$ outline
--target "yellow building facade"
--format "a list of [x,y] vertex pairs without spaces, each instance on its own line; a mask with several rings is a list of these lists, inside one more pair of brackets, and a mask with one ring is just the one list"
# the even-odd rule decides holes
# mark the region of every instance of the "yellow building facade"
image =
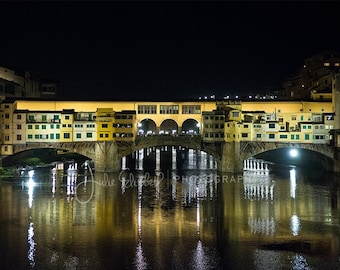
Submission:
[[331,102],[288,102],[273,101],[269,102],[242,102],[242,111],[233,110],[229,112],[229,117],[225,124],[225,141],[228,142],[252,141],[271,142],[298,143],[307,143],[328,144],[331,139],[330,132],[334,127],[335,121]]

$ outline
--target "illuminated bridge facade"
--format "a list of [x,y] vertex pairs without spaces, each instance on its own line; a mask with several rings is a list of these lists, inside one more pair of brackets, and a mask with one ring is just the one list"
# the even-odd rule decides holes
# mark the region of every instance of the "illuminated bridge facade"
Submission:
[[334,161],[334,170],[338,171],[338,139],[339,121],[336,117],[337,106],[334,102],[260,101],[206,101],[160,102],[76,101],[67,101],[15,100],[1,103],[2,114],[1,155],[11,155],[27,149],[47,147],[66,150],[84,155],[94,160],[97,171],[118,171],[121,166],[121,158],[140,149],[166,145],[179,146],[204,151],[214,156],[219,170],[233,172],[242,170],[243,160],[260,153],[279,148],[300,148],[317,152]]

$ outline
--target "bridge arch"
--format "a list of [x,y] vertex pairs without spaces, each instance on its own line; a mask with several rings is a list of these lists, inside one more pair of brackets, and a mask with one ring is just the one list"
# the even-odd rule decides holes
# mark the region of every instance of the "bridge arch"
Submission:
[[138,135],[152,135],[157,134],[157,127],[155,121],[149,118],[146,118],[142,120],[138,123]]
[[167,134],[173,135],[178,134],[179,129],[178,125],[176,121],[172,119],[165,119],[161,124],[159,128],[159,134],[164,134],[169,135]]
[[200,134],[200,124],[197,120],[189,118],[190,119],[186,119],[182,124],[181,134],[185,134],[196,135]]
[[138,136],[134,144],[129,147],[125,147],[120,149],[118,156],[121,160],[121,158],[129,155],[136,151],[141,149],[162,146],[180,146],[196,150],[204,151],[208,154],[213,156],[217,160],[221,160],[221,147],[216,146],[211,144],[207,145],[204,144],[201,136],[180,136],[164,135],[162,136]]
[[12,155],[6,156],[2,159],[2,166],[6,167],[10,167],[19,165],[24,166],[24,165],[35,166],[37,165],[42,166],[56,162],[68,162],[76,160],[79,161],[92,160],[93,158],[84,155],[78,152],[72,151],[72,149],[61,148],[60,146],[53,146],[49,147],[43,146],[38,147],[36,146],[29,146],[29,145],[25,148],[18,148],[16,152]]
[[[250,157],[259,157],[277,163],[282,163],[282,164],[290,162],[291,165],[304,166],[311,166],[319,164],[325,167],[326,169],[331,170],[333,169],[334,163],[333,165],[334,153],[332,147],[319,144],[314,144],[300,143],[292,144],[272,142],[267,143],[251,142],[241,143],[240,150],[241,156],[244,160]],[[297,155],[293,156],[293,150]],[[277,154],[276,158],[271,158],[276,154]]]

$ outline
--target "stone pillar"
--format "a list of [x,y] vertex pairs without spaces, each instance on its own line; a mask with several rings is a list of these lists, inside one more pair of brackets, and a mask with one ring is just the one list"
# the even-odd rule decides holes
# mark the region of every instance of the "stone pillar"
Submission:
[[222,155],[221,159],[219,163],[219,171],[224,172],[234,172],[232,173],[241,172],[243,169],[243,160],[241,160],[240,153],[240,142],[226,142],[223,144],[222,151]]
[[339,152],[338,148],[334,148],[335,153],[334,151],[333,164],[333,171],[339,173],[340,173],[340,159]]
[[120,170],[121,169],[120,158],[118,158],[118,147],[115,142],[104,141],[102,142],[96,142],[95,147],[95,157],[94,162],[95,166],[95,170],[99,172],[116,172]]

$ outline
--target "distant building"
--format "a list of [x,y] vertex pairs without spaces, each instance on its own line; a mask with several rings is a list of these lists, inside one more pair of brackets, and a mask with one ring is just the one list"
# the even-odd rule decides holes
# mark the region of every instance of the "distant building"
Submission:
[[20,85],[19,84],[12,81],[9,81],[0,77],[0,97],[20,97],[24,95],[24,88]]
[[288,78],[284,81],[280,97],[287,99],[293,99],[306,100],[306,99],[330,101],[332,98],[332,93],[334,76],[340,73],[340,54],[332,51],[324,51],[324,52],[314,55],[309,58],[305,59],[304,64],[295,76]]
[[2,66],[0,66],[0,97],[4,98],[7,97],[18,97],[39,98],[43,98],[56,97],[58,82],[51,80],[42,78],[38,76],[34,75],[27,71],[23,71]]

